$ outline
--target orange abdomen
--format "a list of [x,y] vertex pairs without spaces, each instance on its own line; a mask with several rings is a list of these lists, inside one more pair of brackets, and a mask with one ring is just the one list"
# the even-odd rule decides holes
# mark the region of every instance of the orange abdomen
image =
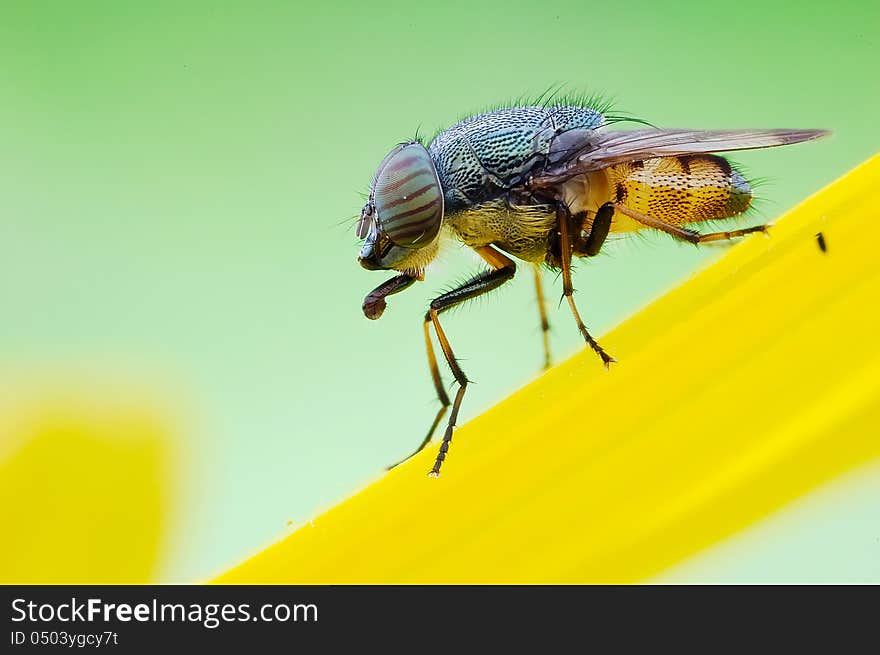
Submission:
[[752,197],[751,185],[721,156],[703,154],[649,159],[612,166],[608,170],[611,191],[616,202],[657,219],[679,226],[700,221],[732,217],[743,212],[749,207]]

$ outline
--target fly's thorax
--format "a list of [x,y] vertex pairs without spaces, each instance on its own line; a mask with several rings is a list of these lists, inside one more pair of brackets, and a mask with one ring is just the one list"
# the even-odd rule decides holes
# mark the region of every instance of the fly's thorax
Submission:
[[715,155],[701,154],[696,155],[656,158],[616,165],[608,169],[613,201],[621,203],[627,207],[674,225],[733,217],[747,210],[752,200],[752,191],[748,182],[725,158]]
[[491,244],[499,247],[506,252],[526,261],[542,262],[546,252],[548,237],[556,222],[555,210],[551,206],[539,204],[524,205],[515,203],[504,197],[500,197],[451,214],[446,218],[451,230],[460,241],[472,247],[478,247]]
[[430,143],[429,150],[438,170],[446,194],[447,208],[451,211],[479,204],[521,184],[533,170],[549,163],[556,163],[578,148],[598,128],[605,124],[605,118],[600,112],[589,107],[560,105],[556,106],[519,106],[496,110],[470,117],[443,131]]
[[362,211],[357,235],[365,240],[358,259],[363,267],[371,270],[386,269],[409,271],[421,268],[436,255],[438,239],[444,216],[444,198],[436,168],[425,147],[416,141],[399,145],[387,155],[378,168],[372,182],[369,199]]

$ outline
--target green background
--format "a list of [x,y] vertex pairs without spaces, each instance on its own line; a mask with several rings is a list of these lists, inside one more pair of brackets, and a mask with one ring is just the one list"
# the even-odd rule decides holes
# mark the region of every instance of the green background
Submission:
[[[74,370],[83,383],[118,375],[172,400],[185,434],[184,486],[160,579],[187,581],[221,570],[371,479],[419,442],[436,406],[423,352],[420,317],[430,297],[480,266],[472,256],[453,247],[419,285],[392,299],[383,319],[370,323],[360,313],[361,300],[386,275],[360,270],[352,224],[375,167],[393,145],[420,130],[429,135],[470,112],[554,85],[613,96],[618,108],[666,127],[821,127],[836,131],[828,141],[735,156],[754,177],[767,178],[753,221],[768,220],[878,151],[880,4],[874,1],[825,3],[467,2],[441,3],[4,2],[0,14],[0,359],[7,370]],[[488,300],[457,312],[446,324],[451,340],[473,380],[461,414],[465,421],[536,374],[542,359],[532,285],[528,273]],[[602,332],[718,254],[651,236],[617,243],[577,272],[580,306],[595,334]],[[582,346],[566,307],[552,304],[553,349],[561,357]],[[740,556],[733,580],[762,576],[760,546]],[[548,296],[557,298],[560,282],[547,277]],[[716,574],[721,565],[694,573],[701,580]],[[743,316],[743,329],[761,316]]]

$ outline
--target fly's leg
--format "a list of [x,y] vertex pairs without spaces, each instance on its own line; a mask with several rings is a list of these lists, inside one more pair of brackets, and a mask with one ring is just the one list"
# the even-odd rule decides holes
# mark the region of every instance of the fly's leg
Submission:
[[597,211],[592,223],[590,233],[586,238],[578,237],[573,246],[573,255],[580,257],[589,257],[596,256],[600,251],[606,239],[610,229],[614,212],[614,206],[610,201],[601,206]]
[[550,327],[547,315],[540,269],[537,265],[533,267],[534,272],[537,302],[539,311],[543,339],[544,355],[544,370],[550,369],[551,364],[551,356],[549,344],[549,331]]
[[732,239],[756,232],[762,232],[766,234],[768,229],[768,225],[762,225],[726,232],[715,232],[706,234],[671,224],[638,211],[624,206],[619,203],[614,203],[615,209],[644,225],[667,233],[679,239],[695,244]]
[[[413,284],[418,279],[405,274],[401,274],[387,281],[372,291],[365,297],[362,307],[365,316],[372,320],[379,319],[386,307],[386,297],[404,290]],[[430,339],[429,328],[429,321],[424,322],[424,330],[430,369],[435,388],[442,405],[427,435],[414,454],[422,450],[430,440],[437,426],[446,412],[450,402],[448,396],[443,387],[437,362]],[[387,468],[391,468],[406,460],[401,460]]]
[[[589,235],[585,238],[579,236],[573,245],[573,255],[580,257],[591,257],[597,255],[605,241],[610,230],[614,209],[613,204],[609,202],[600,207],[592,223]],[[549,369],[551,362],[548,337],[549,325],[545,307],[539,267],[534,267],[537,296],[544,342],[545,362],[544,369]]]
[[693,231],[698,237],[695,243],[705,243],[724,240],[729,240],[749,234],[759,232],[768,234],[768,225],[765,224],[726,232],[715,232],[702,234]]
[[413,284],[417,278],[405,274],[401,274],[387,281],[369,293],[365,298],[363,302],[362,309],[365,316],[371,320],[375,320],[381,317],[386,307],[386,297],[404,290]]
[[430,442],[437,427],[446,413],[451,403],[449,398],[444,388],[433,346],[431,341],[429,328],[431,324],[430,316],[426,316],[423,323],[424,335],[429,366],[435,390],[440,401],[441,405],[425,437],[416,449],[409,455],[405,458],[389,466],[387,470],[393,468],[407,460],[425,448],[426,445]]
[[438,454],[429,475],[433,477],[439,476],[441,466],[446,457],[451,442],[453,429],[456,423],[461,403],[469,380],[460,367],[439,320],[439,314],[451,307],[491,291],[513,278],[516,267],[515,262],[490,246],[474,248],[478,254],[491,266],[493,270],[481,273],[459,287],[440,296],[432,301],[426,316],[426,322],[430,321],[434,328],[442,351],[455,379],[460,386],[452,404],[452,409]]
[[572,240],[570,234],[570,225],[571,215],[570,211],[563,201],[559,200],[557,204],[557,220],[560,237],[560,256],[562,269],[563,289],[563,295],[567,300],[579,330],[587,343],[601,358],[606,368],[609,368],[611,363],[616,361],[612,356],[608,355],[590,334],[581,318],[573,297],[574,289],[572,283],[571,269],[572,251]]
[[431,307],[426,316],[432,323],[436,332],[441,348],[455,379],[459,383],[459,388],[452,406],[452,411],[444,435],[442,442],[433,466],[429,473],[430,477],[439,477],[440,469],[448,451],[451,442],[453,429],[457,420],[458,414],[468,382],[468,379],[458,364],[448,340],[439,322],[439,310],[434,306],[442,296],[431,303]]

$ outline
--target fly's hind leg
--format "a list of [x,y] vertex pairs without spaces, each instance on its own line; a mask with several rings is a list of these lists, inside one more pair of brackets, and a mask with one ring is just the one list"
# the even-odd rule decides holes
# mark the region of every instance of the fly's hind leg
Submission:
[[614,203],[614,209],[644,225],[667,233],[679,239],[695,244],[734,239],[751,233],[760,232],[767,233],[768,225],[761,225],[725,232],[717,232],[702,234],[696,231],[671,224],[638,211],[624,206],[619,203]]
[[456,305],[493,290],[513,278],[516,267],[513,261],[490,246],[474,248],[478,254],[491,266],[492,270],[481,273],[459,287],[440,296],[432,301],[425,320],[430,321],[434,328],[442,351],[455,379],[460,386],[452,404],[452,409],[438,454],[429,475],[435,478],[439,476],[441,466],[446,457],[451,442],[453,429],[456,423],[461,403],[469,381],[459,365],[439,320],[440,313]]
[[749,234],[759,232],[768,234],[769,226],[765,224],[724,232],[715,232],[702,234],[694,231],[699,237],[694,243],[705,243],[724,240],[729,240]]
[[[567,300],[579,330],[586,342],[601,358],[606,368],[616,361],[613,357],[609,355],[591,335],[581,318],[573,297],[574,289],[572,284],[571,265],[574,245],[570,234],[571,226],[571,212],[561,199],[557,203],[557,221],[560,238],[560,255],[563,284],[563,295]],[[597,253],[607,235],[607,230],[601,235],[601,225],[596,239],[599,243],[591,242],[589,237],[583,242],[583,248],[587,248],[587,242],[590,242],[589,247]],[[610,229],[610,221],[614,211],[604,210],[602,221],[607,223]],[[596,212],[599,219],[600,212]]]

